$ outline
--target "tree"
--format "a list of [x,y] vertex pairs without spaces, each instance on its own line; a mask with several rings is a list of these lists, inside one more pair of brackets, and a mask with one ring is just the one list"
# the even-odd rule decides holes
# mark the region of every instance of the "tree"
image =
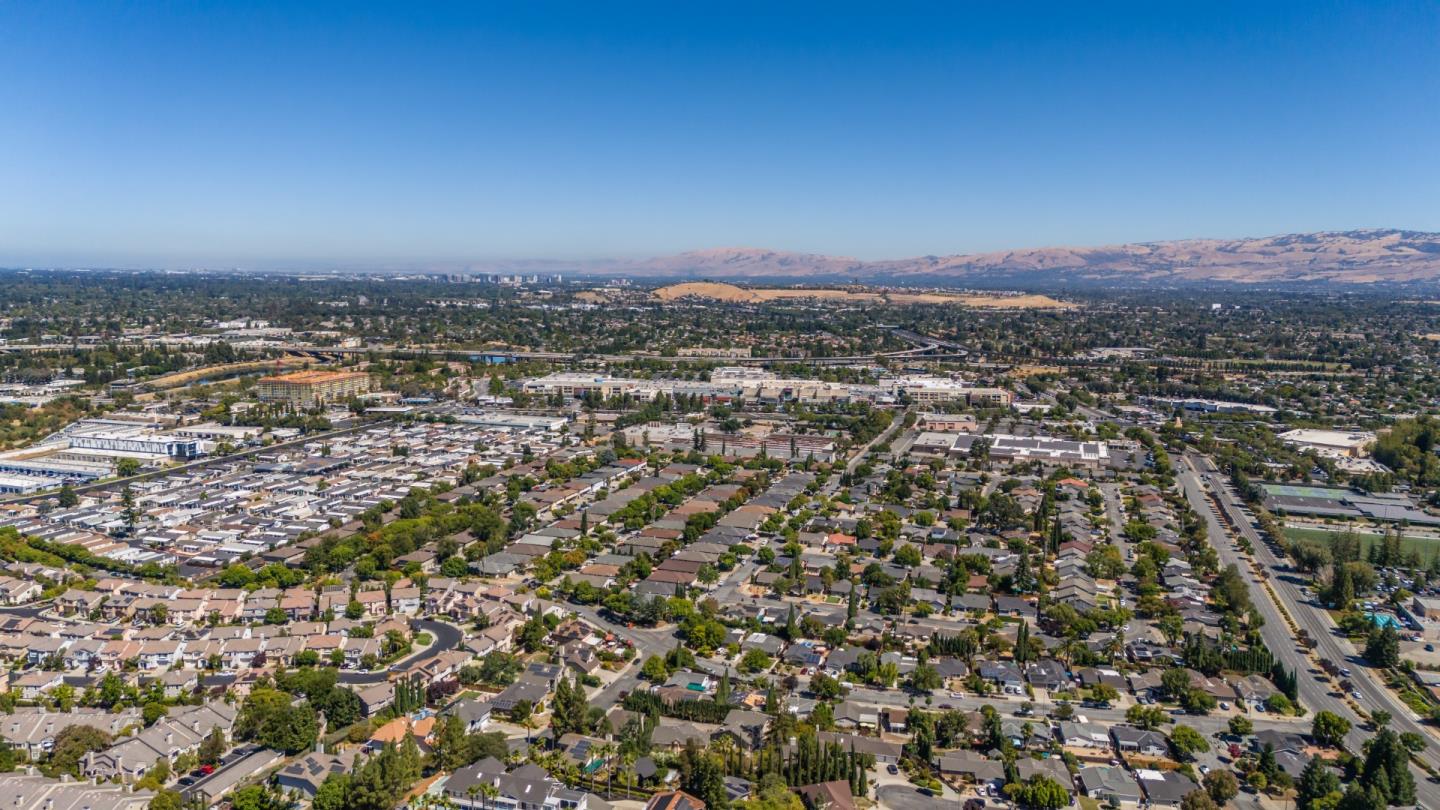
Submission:
[[1351,782],[1336,806],[1336,810],[1386,810],[1388,802],[1384,794],[1375,788],[1366,788],[1355,782]]
[[1409,805],[1415,802],[1415,782],[1409,767],[1410,754],[1394,731],[1388,728],[1381,728],[1372,740],[1359,775],[1359,783],[1368,790],[1374,789],[1387,798],[1390,805]]
[[1242,715],[1235,715],[1230,718],[1228,722],[1228,729],[1230,734],[1237,736],[1244,736],[1253,733],[1254,728],[1253,723],[1249,718]]
[[1120,696],[1119,691],[1117,688],[1109,684],[1101,682],[1096,682],[1090,689],[1091,698],[1101,703],[1110,703],[1118,700]]
[[224,754],[226,747],[225,734],[218,728],[214,728],[204,740],[198,750],[198,760],[200,764],[213,765],[217,763]]
[[173,790],[160,790],[152,799],[147,806],[148,810],[182,810],[182,799],[181,794]]
[[1239,788],[1238,780],[1230,770],[1216,769],[1205,775],[1202,781],[1205,789],[1209,796],[1216,804],[1223,806],[1238,794]]
[[1018,629],[1015,643],[1012,651],[1012,655],[1015,661],[1022,664],[1034,658],[1034,647],[1029,635],[1028,623],[1022,621]]
[[1197,789],[1190,792],[1183,797],[1180,806],[1181,810],[1219,810],[1219,806],[1206,791]]
[[724,767],[718,756],[699,748],[694,739],[690,739],[680,757],[681,789],[704,802],[707,809],[716,808],[723,810],[728,807],[728,797],[725,789],[724,776]]
[[314,709],[308,701],[292,706],[290,695],[275,689],[260,688],[252,690],[246,698],[237,717],[234,732],[237,739],[251,740],[288,754],[295,754],[313,746],[318,735],[318,723]]
[[[133,533],[140,517],[140,512],[137,505],[133,491],[127,483],[121,491],[122,517],[129,532]],[[121,459],[121,461],[134,461],[130,459]]]
[[1183,633],[1183,618],[1176,613],[1167,613],[1157,620],[1156,625],[1166,640],[1167,644],[1174,645]]
[[1167,717],[1163,709],[1157,706],[1135,704],[1126,711],[1126,718],[1129,723],[1145,730],[1154,730],[1167,721]]
[[922,561],[922,555],[919,548],[911,544],[905,544],[898,548],[894,553],[894,560],[897,565],[913,568],[919,566]]
[[1337,559],[1333,567],[1334,571],[1330,585],[1326,592],[1326,600],[1331,607],[1342,612],[1349,610],[1355,597],[1355,587],[1348,567]]
[[1311,759],[1302,773],[1297,786],[1297,805],[1300,810],[1322,810],[1333,807],[1342,797],[1339,778],[1321,757],[1316,756]]
[[825,700],[832,700],[839,697],[842,691],[839,682],[823,672],[817,672],[810,681],[810,691],[818,698]]
[[1098,579],[1118,579],[1125,572],[1125,564],[1119,547],[1112,544],[1105,544],[1094,548],[1086,557],[1086,565],[1091,575]]
[[1232,564],[1221,571],[1212,586],[1212,596],[1227,613],[1241,617],[1250,610],[1251,605],[1248,586],[1236,565]]
[[55,776],[66,774],[76,777],[80,776],[79,765],[86,753],[102,750],[110,746],[112,739],[111,735],[102,730],[83,725],[73,725],[63,729],[55,736],[51,753],[46,770],[46,775]]
[[468,763],[469,748],[464,725],[457,716],[447,716],[440,719],[440,727],[435,735],[435,741],[431,756],[433,765],[439,770],[452,771]]
[[231,803],[234,810],[283,810],[289,803],[279,799],[265,785],[250,785],[238,789],[231,796]]
[[757,795],[736,805],[737,810],[806,810],[805,804],[796,793],[787,788],[782,781],[762,787]]
[[347,773],[331,774],[320,786],[312,802],[312,810],[345,810],[350,786],[350,777]]
[[1272,780],[1280,771],[1274,752],[1274,746],[1267,742],[1260,752],[1255,764],[1255,771],[1268,780]]
[[641,671],[642,677],[654,683],[662,683],[669,677],[670,673],[665,661],[661,656],[652,656],[644,662]]
[[79,502],[79,497],[71,483],[67,481],[62,484],[57,497],[58,505],[63,508],[71,508],[77,506]]
[[368,759],[349,776],[348,785],[344,793],[344,810],[388,810],[396,805],[404,792],[410,789],[421,774],[422,758],[418,748],[412,738],[407,737],[400,745],[388,744],[377,754]]
[[912,672],[909,679],[911,689],[918,692],[930,693],[942,686],[943,682],[941,677],[936,669],[928,664],[920,664]]
[[1181,700],[1191,688],[1191,682],[1189,673],[1181,667],[1173,667],[1164,671],[1161,676],[1162,687],[1169,698],[1176,701]]
[[324,713],[330,728],[340,728],[357,722],[363,715],[363,707],[357,694],[349,689],[336,686],[311,699],[313,704]]
[[1190,726],[1177,726],[1172,732],[1170,738],[1171,745],[1181,759],[1188,759],[1196,753],[1208,752],[1210,748],[1204,736]]
[[1351,730],[1351,723],[1344,718],[1330,711],[1322,710],[1315,715],[1312,724],[1312,735],[1319,745],[1330,747],[1343,747],[1344,738]]
[[1181,705],[1186,711],[1192,714],[1207,714],[1217,706],[1217,700],[1213,695],[1201,689],[1190,689],[1181,696]]
[[1398,667],[1399,661],[1398,632],[1392,627],[1387,626],[1372,629],[1368,637],[1364,650],[1364,658],[1374,666],[1384,668]]
[[745,652],[739,664],[739,669],[742,673],[751,674],[766,671],[774,663],[770,656],[759,648],[751,648]]
[[1065,788],[1053,779],[1042,774],[1034,776],[1026,782],[1011,782],[1005,786],[1005,791],[1018,805],[1039,810],[1056,810],[1070,805],[1070,796]]
[[1423,737],[1416,733],[1412,732],[1405,732],[1400,735],[1400,740],[1406,749],[1414,753],[1419,753],[1424,751],[1428,745],[1427,741]]
[[537,615],[527,620],[520,630],[518,636],[518,641],[526,652],[536,652],[544,646],[544,639],[548,633],[548,629],[541,616]]
[[567,733],[587,733],[588,704],[584,690],[578,679],[572,683],[562,676],[557,684],[551,712],[551,729],[556,738]]

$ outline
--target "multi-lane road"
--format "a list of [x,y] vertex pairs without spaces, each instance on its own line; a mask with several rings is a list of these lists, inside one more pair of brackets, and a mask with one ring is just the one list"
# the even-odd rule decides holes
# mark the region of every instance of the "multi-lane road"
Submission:
[[[1345,742],[1348,750],[1358,752],[1372,733],[1363,728],[1364,722],[1330,679],[1320,676],[1317,664],[1300,645],[1280,607],[1317,642],[1315,656],[1352,664],[1352,683],[1361,696],[1360,705],[1367,713],[1382,709],[1392,713],[1391,727],[1400,732],[1415,732],[1432,743],[1419,757],[1431,768],[1437,768],[1436,739],[1429,728],[1416,722],[1413,713],[1360,662],[1352,645],[1337,636],[1329,614],[1307,603],[1299,591],[1300,581],[1288,564],[1278,559],[1242,510],[1239,499],[1207,457],[1186,455],[1178,477],[1189,503],[1205,521],[1222,566],[1236,565],[1249,586],[1251,599],[1265,622],[1260,634],[1271,652],[1298,676],[1300,702],[1312,713],[1325,709],[1349,720],[1353,727]],[[1270,574],[1270,589],[1265,588],[1220,518],[1221,508],[1235,528],[1253,546],[1256,562]],[[1440,790],[1419,790],[1419,806],[1440,809]],[[1416,768],[1417,785],[1427,785],[1428,775]],[[1272,590],[1280,603],[1271,598]]]

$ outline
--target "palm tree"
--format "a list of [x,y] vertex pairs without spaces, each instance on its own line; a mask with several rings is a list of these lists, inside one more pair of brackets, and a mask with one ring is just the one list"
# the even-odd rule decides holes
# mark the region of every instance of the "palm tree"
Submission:
[[603,762],[607,775],[607,800],[613,789],[613,769],[611,766],[611,759],[618,749],[614,743],[606,742],[594,746],[592,750],[597,758]]
[[486,807],[493,807],[494,800],[498,798],[500,794],[499,787],[487,782],[480,785],[480,792],[485,798]]
[[621,761],[628,799],[634,790],[635,774],[633,770],[633,766],[636,759],[636,753],[633,751],[626,751],[621,756]]
[[1106,650],[1110,657],[1110,663],[1113,665],[1117,657],[1123,650],[1124,645],[1123,634],[1117,633],[1110,638],[1106,645]]

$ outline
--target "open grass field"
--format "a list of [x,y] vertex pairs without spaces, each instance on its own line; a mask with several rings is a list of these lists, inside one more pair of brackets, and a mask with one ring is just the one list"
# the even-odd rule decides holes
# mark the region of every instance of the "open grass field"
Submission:
[[782,300],[821,300],[838,302],[953,305],[997,309],[1069,309],[1077,306],[1045,295],[1031,294],[1011,296],[969,294],[921,293],[832,289],[780,288],[747,288],[718,282],[686,282],[659,288],[653,294],[662,301],[673,301],[689,297],[740,303],[760,303]]
[[[1286,526],[1285,532],[1288,538],[1293,541],[1315,542],[1328,546],[1333,538],[1340,533],[1325,530]],[[1402,547],[1406,552],[1417,551],[1423,560],[1428,560],[1440,550],[1440,539],[1408,536],[1402,538]],[[1355,532],[1356,536],[1361,541],[1362,555],[1367,555],[1371,546],[1381,541],[1383,535],[1367,532]]]

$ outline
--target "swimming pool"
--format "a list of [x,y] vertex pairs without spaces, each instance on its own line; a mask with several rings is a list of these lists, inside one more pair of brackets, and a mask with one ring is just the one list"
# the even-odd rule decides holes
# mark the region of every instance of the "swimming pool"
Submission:
[[1389,628],[1400,629],[1401,625],[1394,615],[1384,613],[1368,613],[1367,618],[1375,625],[1384,628]]

